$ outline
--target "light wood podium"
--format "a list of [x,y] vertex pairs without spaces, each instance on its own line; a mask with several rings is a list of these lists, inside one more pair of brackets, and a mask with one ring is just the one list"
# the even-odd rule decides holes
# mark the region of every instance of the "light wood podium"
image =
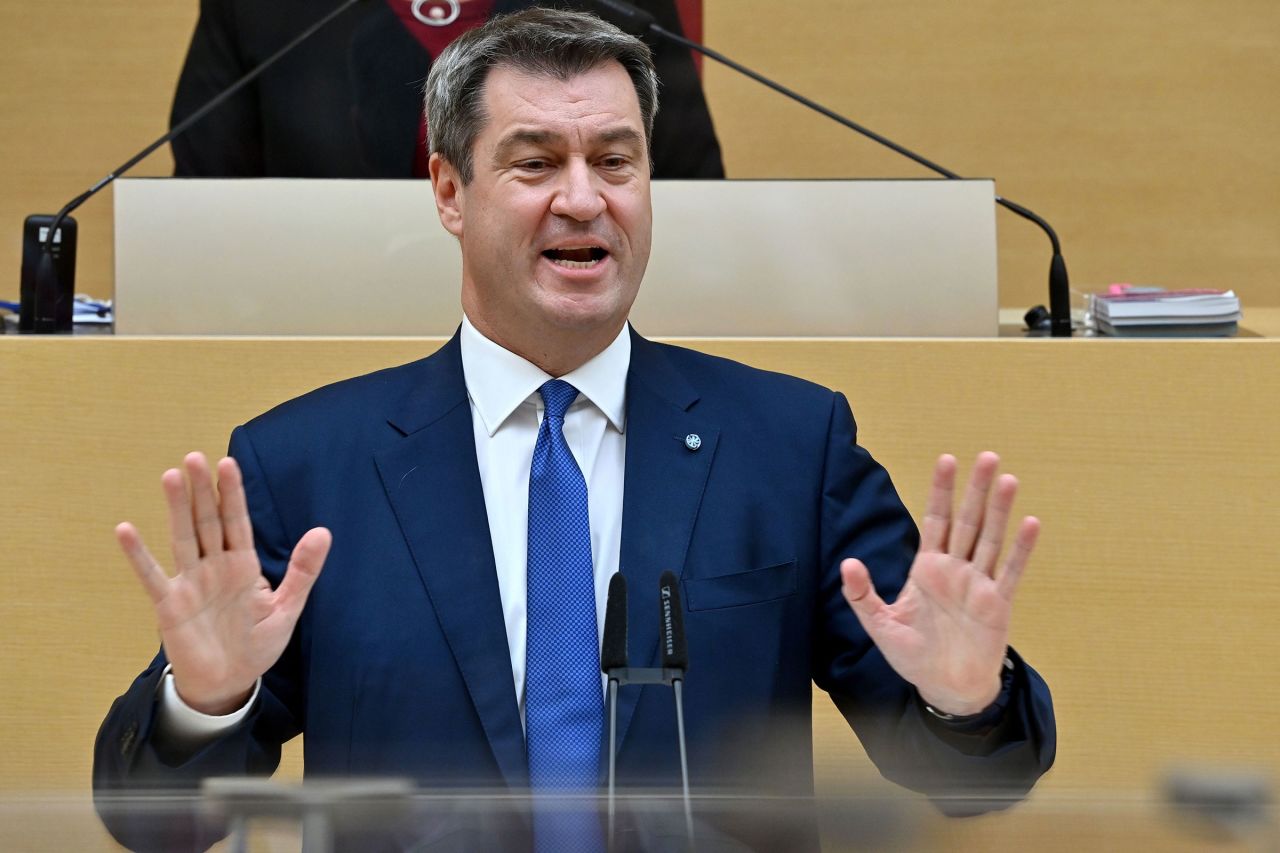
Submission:
[[[1280,771],[1280,743],[1269,724],[1280,701],[1280,641],[1274,626],[1280,607],[1280,451],[1275,424],[1280,416],[1280,340],[1213,341],[1005,340],[700,340],[683,342],[699,349],[809,378],[847,393],[860,425],[860,441],[887,465],[910,509],[920,511],[934,455],[951,450],[966,464],[982,448],[996,448],[1024,484],[1020,507],[1043,518],[1044,535],[1020,593],[1012,642],[1047,678],[1055,699],[1061,736],[1057,764],[1027,803],[1004,815],[927,824],[918,849],[993,850],[1126,849],[1142,842],[1163,849],[1197,849],[1159,819],[1134,824],[1124,803],[1151,803],[1162,772],[1181,761]],[[91,741],[106,708],[156,650],[149,604],[111,540],[114,523],[133,519],[164,553],[159,473],[193,448],[220,455],[231,427],[278,402],[332,380],[424,356],[440,339],[1,338],[0,342],[5,381],[0,504],[7,528],[0,558],[3,694],[0,700],[0,793],[12,797],[35,791],[67,791],[87,802]],[[821,785],[880,785],[855,739],[822,696],[816,696],[818,777]],[[78,849],[110,849],[91,822]],[[1101,802],[1103,811],[1084,821],[1072,806]],[[298,773],[297,750],[290,749],[284,773]]]
[[[1207,341],[997,339],[990,184],[926,182],[654,185],[659,220],[684,223],[658,235],[654,262],[637,313],[638,327],[698,349],[809,379],[845,392],[855,409],[861,442],[888,467],[909,508],[919,513],[935,455],[953,451],[965,467],[981,449],[997,449],[1024,484],[1019,507],[1042,518],[1045,532],[1019,596],[1012,640],[1054,691],[1060,740],[1057,764],[1024,806],[974,821],[922,821],[917,849],[992,850],[1123,849],[1152,842],[1162,849],[1198,849],[1162,818],[1153,800],[1162,774],[1180,762],[1280,771],[1280,744],[1268,725],[1280,701],[1280,641],[1272,625],[1280,604],[1280,446],[1280,339],[1265,338]],[[271,406],[328,382],[426,356],[443,338],[392,336],[395,329],[449,333],[458,320],[456,248],[438,224],[421,183],[173,181],[122,181],[118,194],[119,331],[148,331],[160,336],[0,337],[5,382],[0,509],[8,526],[0,558],[3,696],[0,700],[0,810],[34,791],[62,797],[86,815],[92,739],[106,708],[155,651],[150,607],[111,538],[114,523],[129,518],[163,551],[165,525],[158,476],[192,448],[220,456],[232,428]],[[815,722],[819,789],[858,788],[874,798],[888,791],[827,699],[817,694]],[[876,251],[856,239],[893,197],[911,200],[890,217],[899,237]],[[56,848],[112,849],[92,818],[68,827]],[[697,292],[660,285],[702,275],[711,261],[733,272]],[[297,744],[287,748],[283,776],[301,775]],[[747,240],[737,229],[762,221],[769,239]],[[901,338],[850,338],[879,325]],[[449,281],[417,286],[425,268]],[[937,225],[968,216],[968,232]],[[1260,312],[1264,327],[1280,328],[1274,312]],[[707,223],[707,210],[737,212]],[[360,276],[375,261],[384,276]],[[797,276],[798,258],[816,272]],[[286,337],[304,331],[342,337]],[[805,240],[827,235],[813,253]]]

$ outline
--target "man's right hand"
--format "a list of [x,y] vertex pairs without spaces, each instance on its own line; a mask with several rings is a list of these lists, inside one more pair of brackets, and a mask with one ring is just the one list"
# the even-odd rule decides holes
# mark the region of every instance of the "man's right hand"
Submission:
[[247,701],[258,679],[279,659],[291,636],[310,591],[323,566],[332,538],[327,528],[311,528],[296,544],[282,582],[274,591],[261,573],[239,467],[231,457],[218,462],[216,489],[203,453],[189,453],[184,460],[185,472],[171,468],[161,477],[169,512],[175,575],[170,578],[144,545],[136,528],[128,522],[116,526],[116,538],[152,601],[177,692],[188,706],[207,715],[224,715],[239,709]]

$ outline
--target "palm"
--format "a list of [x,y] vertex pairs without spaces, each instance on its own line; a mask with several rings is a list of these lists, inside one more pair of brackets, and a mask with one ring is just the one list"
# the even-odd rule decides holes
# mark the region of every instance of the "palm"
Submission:
[[290,638],[311,585],[322,566],[330,542],[327,530],[310,530],[297,545],[284,582],[274,591],[261,573],[238,469],[229,458],[219,464],[219,489],[216,495],[203,457],[192,453],[186,461],[190,495],[179,471],[167,471],[163,481],[169,505],[176,575],[170,579],[152,558],[132,525],[123,524],[116,530],[121,545],[152,599],[162,642],[181,695],[196,709],[220,712],[242,700],[257,679],[279,658]]
[[927,514],[921,526],[921,545],[903,589],[893,604],[887,606],[875,593],[865,568],[858,560],[846,560],[842,566],[846,597],[866,630],[896,672],[913,684],[930,705],[955,713],[973,713],[991,702],[998,691],[998,674],[1006,650],[1014,590],[1038,533],[1038,522],[1030,517],[1022,522],[1009,556],[998,573],[996,567],[1016,489],[1016,480],[1007,474],[994,483],[998,457],[984,453],[979,459],[959,512],[953,522],[951,510],[955,470],[952,457],[939,459]]
[[251,550],[226,552],[205,559],[196,571],[184,573],[170,580],[166,594],[155,606],[158,624],[167,656],[177,671],[192,674],[186,680],[191,684],[251,683],[278,658],[288,640],[292,625],[279,618],[269,619],[273,606],[271,589],[262,577],[256,553]]

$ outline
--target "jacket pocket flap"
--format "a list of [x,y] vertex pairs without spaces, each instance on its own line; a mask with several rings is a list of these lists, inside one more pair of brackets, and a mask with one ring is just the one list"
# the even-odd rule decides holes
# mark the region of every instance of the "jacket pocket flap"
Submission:
[[697,611],[742,606],[770,601],[791,595],[796,590],[796,560],[736,574],[707,578],[684,579],[683,584],[688,611]]

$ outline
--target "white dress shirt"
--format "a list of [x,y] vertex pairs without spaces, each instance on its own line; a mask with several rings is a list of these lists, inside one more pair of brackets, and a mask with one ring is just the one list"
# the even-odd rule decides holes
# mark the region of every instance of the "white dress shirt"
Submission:
[[[479,470],[488,519],[517,698],[523,720],[526,635],[528,516],[529,482],[533,451],[543,415],[543,401],[537,389],[552,377],[531,363],[483,337],[464,316],[461,334],[461,355],[470,404]],[[619,570],[625,459],[625,389],[630,357],[630,336],[626,326],[605,350],[580,367],[560,378],[580,391],[565,415],[564,436],[587,484],[598,637],[602,637],[605,606],[610,578]]]
[[[485,502],[518,706],[523,721],[527,602],[527,553],[529,478],[533,452],[544,409],[538,388],[552,377],[528,361],[484,337],[464,315],[460,336],[462,366],[471,409],[479,473]],[[602,637],[609,579],[619,570],[625,464],[625,398],[631,346],[627,325],[610,345],[584,365],[560,377],[580,391],[566,414],[563,434],[587,484],[598,637]],[[261,681],[245,706],[229,715],[212,717],[193,710],[180,699],[167,670],[162,685],[158,724],[161,737],[195,746],[233,727],[243,719],[256,698]]]

